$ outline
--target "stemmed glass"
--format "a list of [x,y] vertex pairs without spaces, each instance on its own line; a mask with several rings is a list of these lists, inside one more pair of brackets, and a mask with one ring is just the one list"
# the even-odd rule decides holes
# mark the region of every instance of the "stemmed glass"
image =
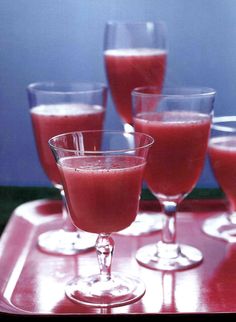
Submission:
[[36,144],[39,158],[42,166],[46,174],[54,186],[60,190],[61,196],[63,201],[62,222],[62,226],[60,229],[50,230],[39,235],[38,244],[41,250],[54,254],[72,255],[91,248],[95,247],[96,236],[76,230],[72,224],[70,218],[67,213],[67,208],[64,196],[60,175],[51,152],[48,145],[48,140],[53,136],[66,132],[80,130],[102,130],[104,122],[106,106],[107,92],[107,87],[102,83],[78,83],[42,82],[40,83],[33,83],[28,85],[27,89],[32,125]]
[[213,118],[211,136],[208,147],[208,152],[211,168],[212,166],[213,173],[220,187],[224,193],[229,207],[228,211],[207,219],[203,224],[203,231],[207,234],[214,237],[220,238],[228,242],[236,242],[236,116],[222,116]]
[[114,241],[111,237],[111,233],[125,228],[131,224],[135,219],[139,203],[143,173],[149,148],[154,141],[151,137],[142,133],[132,133],[105,131],[84,131],[67,133],[51,138],[49,144],[57,162],[60,171],[71,218],[75,226],[88,232],[98,234],[96,249],[100,273],[87,277],[77,276],[66,285],[66,294],[71,300],[93,306],[108,307],[124,305],[137,300],[145,293],[145,287],[142,281],[135,277],[117,273],[111,273],[111,265],[114,246]]
[[148,161],[144,177],[150,190],[154,194],[161,204],[162,210],[165,215],[162,233],[162,240],[154,244],[144,246],[137,251],[136,258],[139,263],[149,268],[163,270],[178,270],[190,268],[200,263],[203,258],[202,254],[197,248],[176,242],[176,214],[177,208],[181,201],[190,193],[195,186],[197,182],[204,165],[213,112],[213,108],[215,96],[215,91],[210,88],[169,88],[163,89],[162,94],[159,94],[159,89],[155,87],[143,87],[135,89],[132,93],[134,116],[134,125],[136,131],[147,133],[153,137],[155,141],[150,150]]
[[[153,85],[159,87],[160,91],[163,85],[165,76],[167,61],[166,26],[165,22],[161,21],[108,21],[105,26],[104,39],[104,64],[108,82],[115,108],[121,118],[125,131],[133,131],[133,122],[131,98],[131,92],[135,87]],[[160,229],[161,225],[159,218],[145,213],[139,213],[136,220],[129,229],[119,233],[130,235],[139,235],[143,233],[148,233]]]

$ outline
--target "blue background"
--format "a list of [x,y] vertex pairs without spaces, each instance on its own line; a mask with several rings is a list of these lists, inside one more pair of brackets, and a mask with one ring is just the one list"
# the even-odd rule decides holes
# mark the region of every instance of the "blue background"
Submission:
[[[207,86],[215,88],[217,92],[215,107],[215,115],[236,114],[236,0],[231,0],[0,0],[0,185],[51,186],[41,167],[38,158],[29,116],[29,110],[25,88],[30,82],[49,80],[106,81],[103,62],[103,36],[104,28],[106,20],[164,20],[167,25],[168,46],[169,52],[166,80],[166,85],[186,85]],[[121,129],[121,123],[109,97],[105,128],[110,129]],[[216,183],[208,163],[206,165],[198,183],[197,187],[215,187]]]

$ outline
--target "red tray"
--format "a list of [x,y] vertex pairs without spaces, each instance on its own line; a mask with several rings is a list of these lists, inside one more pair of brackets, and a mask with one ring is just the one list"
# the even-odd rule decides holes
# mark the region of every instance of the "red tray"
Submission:
[[[146,285],[146,293],[138,302],[125,306],[109,309],[99,309],[73,303],[64,294],[64,284],[78,272],[82,275],[87,275],[99,271],[94,250],[75,256],[54,256],[41,252],[37,247],[37,238],[40,233],[49,229],[59,227],[61,206],[60,201],[52,201],[43,199],[25,203],[15,209],[0,239],[0,312],[13,315],[60,315],[123,314],[128,315],[180,313],[213,313],[236,312],[236,245],[225,242],[205,235],[201,230],[202,224],[204,220],[225,210],[225,204],[223,200],[185,200],[177,217],[177,240],[198,247],[205,257],[201,265],[191,269],[172,273],[150,270],[139,265],[135,259],[136,250],[146,244],[158,241],[161,237],[161,232],[135,237],[130,237],[113,234],[116,245],[113,263],[113,270],[121,272],[131,272],[142,279]],[[160,209],[155,201],[142,201],[141,207],[150,211],[150,215]]]

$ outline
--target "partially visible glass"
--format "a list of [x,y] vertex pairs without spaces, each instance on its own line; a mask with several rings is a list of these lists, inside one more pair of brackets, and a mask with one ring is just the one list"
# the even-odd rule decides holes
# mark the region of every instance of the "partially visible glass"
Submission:
[[159,201],[161,205],[164,218],[162,233],[162,240],[154,244],[147,245],[138,250],[136,256],[137,261],[146,267],[159,270],[170,271],[186,269],[197,265],[201,263],[203,258],[201,251],[192,246],[178,243],[176,239],[176,214],[178,206],[187,195],[192,191],[196,184],[203,168],[206,156],[214,105],[215,94],[215,90],[210,88],[195,88],[189,87],[183,88],[164,88],[161,94],[159,88],[153,87],[140,87],[132,91],[133,106],[134,112],[134,126],[136,131],[145,133],[151,135],[154,139],[154,144],[150,149],[144,179],[152,193]]
[[[104,63],[109,87],[115,108],[122,121],[125,131],[133,131],[133,121],[131,95],[132,90],[136,87],[153,85],[159,87],[160,93],[164,83],[166,71],[168,54],[167,45],[167,29],[165,21],[108,21],[105,26],[104,37]],[[124,230],[119,232],[119,234],[126,235],[137,235],[147,234],[161,229],[161,223],[155,215],[151,216],[149,213],[140,211],[135,221],[131,226]]]
[[208,152],[210,163],[215,177],[220,187],[224,193],[229,206],[227,211],[207,219],[203,224],[203,231],[208,235],[222,239],[230,243],[236,242],[236,116],[220,116],[213,119],[210,142],[209,140]]
[[66,285],[66,294],[72,301],[98,307],[109,307],[125,305],[136,301],[145,294],[145,286],[139,278],[122,273],[111,273],[111,267],[114,244],[111,233],[128,227],[135,219],[137,213],[142,184],[142,179],[149,147],[153,144],[153,139],[146,134],[108,131],[84,131],[67,133],[51,138],[49,144],[54,155],[60,172],[71,218],[75,226],[88,232],[98,234],[96,249],[100,273],[90,276],[77,276]]
[[59,134],[70,131],[85,130],[103,130],[106,109],[107,93],[107,87],[102,83],[80,83],[40,82],[29,84],[27,88],[28,99],[30,108],[30,113],[35,140],[39,158],[43,169],[45,173],[54,186],[60,190],[61,195],[63,202],[63,207],[61,229],[47,231],[39,235],[38,244],[41,250],[54,254],[72,255],[85,250],[95,247],[96,236],[77,230],[72,224],[67,212],[67,208],[60,176],[57,166],[48,145],[48,140],[52,137]]
[[162,21],[108,21],[105,26],[104,39],[104,57],[105,69],[109,86],[115,107],[124,125],[124,129],[128,130],[132,129],[133,120],[131,98],[131,91],[136,87],[152,85],[157,86],[161,89],[163,85],[165,76],[167,61],[166,25],[164,21]]

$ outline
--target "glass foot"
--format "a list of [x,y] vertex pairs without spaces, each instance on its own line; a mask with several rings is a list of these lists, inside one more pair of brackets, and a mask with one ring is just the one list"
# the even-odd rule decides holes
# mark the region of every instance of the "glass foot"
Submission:
[[79,277],[75,278],[66,285],[65,292],[68,298],[75,302],[80,303],[91,306],[104,308],[109,307],[115,307],[129,304],[134,302],[140,299],[144,295],[145,291],[145,286],[143,282],[138,279],[134,277],[114,273],[110,280],[101,281],[100,275],[93,275],[85,278]]
[[236,223],[233,223],[230,219],[229,215],[226,213],[219,216],[212,217],[206,220],[203,224],[202,229],[204,233],[210,236],[222,239],[230,243],[235,243],[236,241]]
[[61,229],[61,230],[48,231],[39,235],[38,240],[38,244],[39,248],[43,251],[51,254],[62,255],[72,255],[80,253],[91,249],[95,247],[96,240],[98,235],[85,232],[77,231],[66,231]]
[[185,245],[182,244],[178,245],[178,253],[174,256],[171,255],[171,250],[168,254],[168,251],[162,253],[166,253],[166,256],[162,256],[158,255],[158,244],[151,244],[153,245],[148,245],[141,248],[137,251],[136,256],[138,263],[148,268],[156,270],[169,271],[182,270],[186,269],[191,268],[201,263],[203,259],[202,253],[197,249],[191,246]]
[[136,217],[135,221],[128,227],[120,231],[116,232],[116,234],[128,236],[136,236],[153,233],[161,230],[163,226],[163,215],[161,214],[151,214],[144,212],[140,212]]

